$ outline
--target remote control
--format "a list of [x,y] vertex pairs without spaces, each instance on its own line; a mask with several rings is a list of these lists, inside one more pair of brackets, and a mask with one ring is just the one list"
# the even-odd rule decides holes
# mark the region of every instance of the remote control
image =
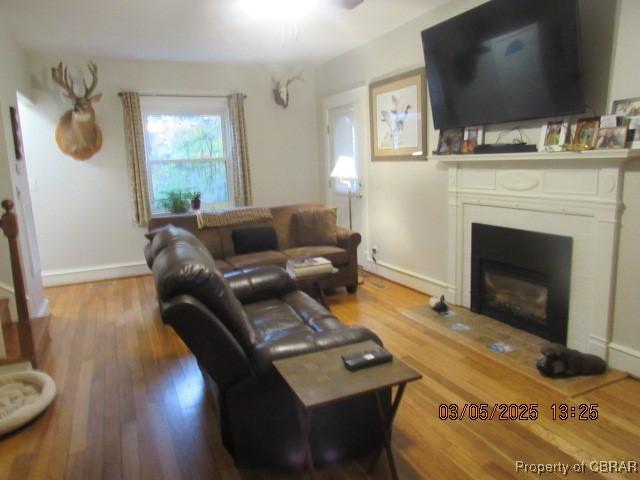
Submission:
[[383,349],[378,350],[369,350],[361,352],[358,352],[342,356],[343,362],[345,366],[348,370],[353,371],[392,361],[393,357],[390,353]]

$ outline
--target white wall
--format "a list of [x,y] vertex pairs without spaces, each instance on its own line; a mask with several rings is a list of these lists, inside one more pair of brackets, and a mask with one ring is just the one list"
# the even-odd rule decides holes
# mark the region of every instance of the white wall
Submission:
[[[12,151],[13,145],[11,137],[11,129],[9,113],[9,107],[16,104],[16,89],[22,83],[20,77],[24,71],[21,60],[21,55],[17,48],[6,35],[6,30],[0,23],[0,63],[2,67],[0,71],[0,199],[13,199],[13,191],[11,179],[11,169],[14,164],[15,158]],[[5,238],[0,238],[0,296],[6,297],[13,294],[8,246]]]
[[[446,170],[435,162],[416,161],[412,162],[373,162],[369,164],[368,190],[365,194],[368,208],[369,218],[369,244],[377,248],[378,272],[423,290],[436,294],[446,290],[447,268],[447,179]],[[404,71],[421,67],[424,63],[420,33],[426,27],[483,2],[455,0],[446,5],[435,9],[369,43],[324,64],[317,68],[316,86],[319,98],[336,93]],[[427,150],[435,149],[436,136],[431,126],[433,121],[429,113],[429,137]],[[324,178],[321,185],[327,185]]]
[[[9,199],[13,200],[15,206],[14,210],[18,217],[19,235],[19,244],[30,312],[31,316],[41,316],[48,313],[38,269],[38,252],[36,240],[29,237],[27,225],[30,218],[30,202],[25,161],[16,161],[9,111],[9,106],[18,107],[18,91],[24,96],[30,95],[30,85],[27,65],[25,56],[19,47],[8,36],[7,29],[3,24],[4,20],[0,17],[0,200]],[[0,240],[0,298],[11,298],[10,306],[12,317],[16,321],[15,299],[13,297],[13,285],[7,241],[3,236]]]
[[305,73],[303,82],[295,82],[290,86],[291,98],[289,108],[285,111],[273,103],[271,91],[271,74],[267,67],[256,65],[227,65],[136,61],[93,58],[99,69],[97,92],[104,95],[95,108],[98,122],[103,132],[103,149],[89,160],[81,162],[64,155],[55,145],[54,132],[58,118],[69,106],[50,80],[49,70],[61,60],[72,69],[85,68],[88,58],[50,56],[34,54],[29,59],[34,84],[34,105],[23,119],[37,229],[41,251],[45,283],[52,284],[147,272],[143,262],[144,231],[132,221],[126,164],[121,102],[117,94],[120,90],[132,90],[144,93],[202,94],[226,94],[236,90],[247,94],[246,112],[254,201],[255,205],[270,205],[317,200],[319,196],[314,77]]
[[[640,286],[640,160],[635,160],[627,165],[624,186],[624,199],[625,209],[622,219],[615,308],[614,317],[611,358],[612,362],[640,376],[640,296],[637,291]],[[640,97],[640,65],[636,59],[640,38],[640,3],[636,0],[621,0],[618,10],[618,18],[614,56],[609,96],[610,100],[634,97]]]
[[[373,162],[369,164],[369,190],[365,193],[369,211],[369,245],[378,247],[379,273],[432,294],[444,292],[447,276],[447,170],[434,161],[422,162]],[[640,72],[634,53],[640,43],[640,3],[636,0],[581,0],[586,102],[601,114],[609,108],[611,99],[640,96],[637,80]],[[318,99],[404,71],[424,66],[420,34],[422,30],[480,4],[485,0],[455,0],[428,12],[403,26],[316,68]],[[623,217],[620,270],[618,278],[618,298],[614,324],[614,341],[637,354],[640,347],[640,300],[635,291],[640,283],[640,269],[637,245],[640,241],[640,167],[635,163],[629,166],[631,173],[627,175],[624,198],[627,209]],[[541,121],[521,122],[532,143],[537,143]],[[435,148],[437,140],[429,108],[429,151]],[[499,125],[488,128],[487,142],[494,141],[498,133],[510,126]],[[640,374],[640,365],[630,366],[612,354],[612,362]],[[617,31],[613,27],[614,20],[618,22]]]

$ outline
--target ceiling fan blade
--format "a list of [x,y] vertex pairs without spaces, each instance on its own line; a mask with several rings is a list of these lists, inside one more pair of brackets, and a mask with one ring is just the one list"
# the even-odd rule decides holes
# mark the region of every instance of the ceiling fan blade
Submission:
[[339,7],[347,9],[353,9],[362,3],[365,0],[330,0],[330,3],[338,7]]

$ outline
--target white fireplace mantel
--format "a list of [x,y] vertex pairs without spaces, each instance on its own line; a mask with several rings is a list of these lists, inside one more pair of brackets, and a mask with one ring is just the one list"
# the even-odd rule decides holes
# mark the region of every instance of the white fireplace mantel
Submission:
[[640,156],[640,150],[619,149],[576,152],[525,153],[492,155],[450,155],[433,157],[449,167],[448,202],[449,228],[449,253],[448,264],[450,295],[458,305],[470,307],[471,247],[471,223],[480,223],[573,237],[573,246],[568,334],[568,346],[607,358],[610,339],[614,294],[613,289],[616,269],[620,218],[623,209],[622,190],[625,161]]
[[504,154],[464,154],[442,155],[432,155],[428,158],[439,162],[448,163],[509,162],[527,162],[534,161],[538,162],[547,161],[561,162],[565,163],[582,162],[589,160],[596,160],[599,162],[607,162],[611,163],[623,161],[633,158],[640,157],[640,149],[612,149],[608,150],[597,150],[549,152],[516,153]]

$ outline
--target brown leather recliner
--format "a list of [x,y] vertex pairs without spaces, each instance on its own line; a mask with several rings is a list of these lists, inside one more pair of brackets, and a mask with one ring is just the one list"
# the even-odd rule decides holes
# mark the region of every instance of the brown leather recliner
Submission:
[[[280,267],[269,266],[235,272],[223,276],[216,268],[212,257],[193,235],[181,229],[162,230],[152,241],[153,260],[152,265],[163,321],[171,325],[195,356],[204,374],[213,381],[218,392],[218,410],[224,444],[239,465],[299,468],[304,464],[303,445],[293,394],[272,365],[274,360],[369,340],[382,344],[374,333],[363,327],[343,325],[326,309],[297,288],[287,273]],[[370,394],[365,396],[313,410],[311,433],[311,445],[316,464],[332,463],[361,456],[381,445],[376,398]],[[382,397],[390,405],[390,390]]]

